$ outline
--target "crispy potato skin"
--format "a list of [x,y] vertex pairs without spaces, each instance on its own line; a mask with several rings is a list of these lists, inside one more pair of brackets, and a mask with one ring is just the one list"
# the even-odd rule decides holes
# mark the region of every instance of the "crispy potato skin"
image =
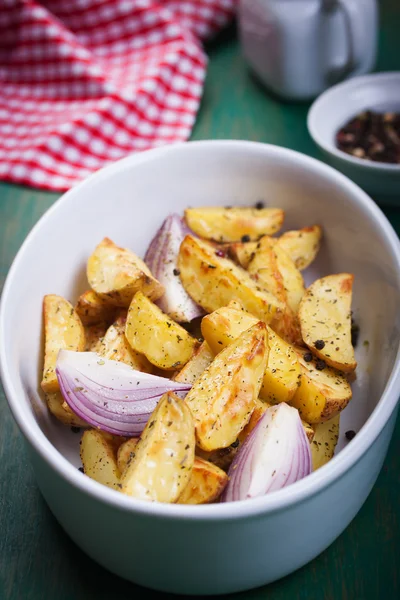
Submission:
[[100,341],[98,349],[99,355],[107,359],[125,363],[135,370],[148,373],[152,373],[153,367],[144,355],[134,350],[129,343],[125,335],[126,318],[120,316],[107,330],[104,336]]
[[107,324],[104,322],[89,325],[84,326],[85,335],[85,351],[97,352],[100,350],[102,342],[107,330]]
[[[300,366],[295,352],[291,345],[277,335],[268,325],[267,327],[269,350],[269,356],[259,396],[264,400],[272,403],[289,402],[297,390],[300,376]],[[257,323],[257,319],[248,313],[243,311],[239,302],[235,301],[228,305],[209,314],[202,319],[202,335],[216,355],[235,340],[242,333]]]
[[290,257],[298,269],[301,271],[307,268],[314,260],[319,251],[322,237],[322,229],[318,224],[310,227],[306,227],[299,230],[294,230],[285,232],[278,238],[277,243]]
[[[351,342],[351,312],[353,275],[346,273],[327,276],[317,280],[307,289],[299,308],[299,317],[302,336],[304,341],[312,351],[316,355],[325,361],[328,365],[344,372],[351,372],[355,370],[357,365],[354,354],[354,349]],[[323,348],[318,347],[318,341],[323,341]]]
[[201,458],[195,458],[191,476],[188,484],[177,500],[177,504],[199,504],[212,503],[220,496],[228,481],[228,476],[224,471],[213,464]]
[[112,304],[111,304],[105,299],[101,297],[92,290],[87,290],[79,297],[75,307],[76,312],[80,318],[84,326],[92,326],[102,322],[111,323],[114,318],[117,308]]
[[214,354],[205,340],[196,351],[193,356],[185,366],[173,378],[174,381],[191,384],[195,382],[210,365],[214,358]]
[[137,352],[145,355],[150,362],[157,367],[164,370],[172,370],[182,367],[190,360],[200,343],[190,336],[185,329],[166,315],[142,293],[138,292],[134,297],[129,308],[125,332],[126,337],[131,347]]
[[59,391],[59,386],[55,370],[58,353],[60,349],[64,349],[78,351],[83,351],[85,347],[85,336],[84,329],[79,317],[71,304],[60,296],[51,294],[45,296],[43,300],[43,313],[45,338],[43,375],[41,385],[42,388],[45,393],[53,393]]
[[334,455],[339,435],[340,420],[340,416],[339,414],[331,419],[323,423],[316,425],[314,431],[314,438],[311,445],[311,451],[313,467],[314,471],[326,464]]
[[272,234],[276,232],[281,228],[284,218],[284,210],[276,208],[269,208],[257,209],[253,207],[237,207],[228,209],[220,207],[204,207],[202,208],[191,208],[185,210],[185,218],[188,225],[196,234],[203,238],[219,242],[233,242],[240,241],[243,236],[249,236],[250,239],[255,240],[266,234]]
[[203,450],[210,451],[226,447],[234,443],[240,432],[248,422],[254,409],[261,385],[268,358],[268,345],[266,329],[266,325],[260,321],[243,333],[230,345],[219,353],[209,367],[196,381],[186,397],[186,401],[192,413],[195,422],[197,443]]
[[120,445],[117,451],[117,463],[119,469],[122,475],[128,466],[135,456],[136,448],[139,438],[131,438],[126,441]]
[[119,491],[120,487],[120,472],[117,465],[114,449],[112,445],[100,431],[92,429],[85,431],[81,439],[80,448],[80,455],[85,474],[96,481]]
[[299,410],[301,418],[312,425],[326,421],[332,418],[346,407],[352,396],[352,392],[349,383],[344,375],[331,367],[327,367],[323,370],[318,370],[313,362],[306,362],[304,359],[304,353],[308,351],[303,348],[295,348],[301,368],[301,374],[300,385],[290,403],[293,406]]
[[164,294],[164,288],[152,275],[146,264],[130,250],[118,246],[108,238],[104,238],[97,246],[88,260],[87,267],[87,276],[90,286],[98,295],[109,303],[122,307],[128,307],[135,293],[141,291],[152,300],[156,300]]
[[190,480],[194,462],[195,444],[195,438],[193,418],[187,404],[170,391],[162,397],[150,418],[135,448],[135,455],[128,464],[121,478],[122,492],[133,497],[146,501],[171,503],[176,502]]
[[62,392],[53,392],[45,395],[48,408],[52,415],[65,425],[75,427],[87,427],[90,426],[73,412],[65,401],[61,393]]
[[178,266],[182,282],[189,295],[208,313],[228,304],[234,298],[239,299],[245,309],[259,319],[269,324],[278,311],[283,311],[285,307],[273,294],[261,289],[248,273],[226,258],[217,256],[215,248],[207,243],[188,235],[182,242],[178,259]]

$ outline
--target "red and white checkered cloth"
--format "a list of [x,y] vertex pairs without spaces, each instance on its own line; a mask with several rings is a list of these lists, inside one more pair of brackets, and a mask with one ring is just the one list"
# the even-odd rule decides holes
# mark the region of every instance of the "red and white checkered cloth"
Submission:
[[66,190],[101,167],[131,153],[186,139],[190,136],[201,98],[207,60],[200,43],[229,22],[236,8],[236,0],[0,0],[0,179],[53,190]]

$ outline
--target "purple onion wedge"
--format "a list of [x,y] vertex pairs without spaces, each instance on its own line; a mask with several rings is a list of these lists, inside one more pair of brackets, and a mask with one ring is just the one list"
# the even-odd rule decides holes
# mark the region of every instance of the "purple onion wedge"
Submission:
[[183,287],[177,268],[177,259],[181,243],[186,235],[191,232],[181,217],[176,214],[170,214],[165,220],[148,247],[144,260],[155,278],[165,287],[165,293],[156,303],[165,313],[178,322],[189,322],[205,313],[202,308],[194,302]]
[[267,409],[241,447],[231,465],[228,473],[229,482],[221,498],[222,502],[242,500],[263,496],[271,492],[287,486],[310,474],[312,470],[312,464],[310,446],[297,409],[290,407],[285,402]]
[[116,435],[131,437],[140,435],[162,395],[171,390],[182,397],[190,390],[190,385],[172,381],[166,378],[137,371],[123,363],[102,358],[94,352],[79,352],[60,350],[57,360],[56,372],[62,396],[72,411],[92,426]]

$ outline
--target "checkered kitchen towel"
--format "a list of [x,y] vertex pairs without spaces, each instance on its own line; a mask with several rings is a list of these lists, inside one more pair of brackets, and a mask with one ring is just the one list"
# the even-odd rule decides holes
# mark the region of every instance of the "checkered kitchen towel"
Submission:
[[106,164],[131,153],[187,139],[193,126],[201,97],[206,68],[206,58],[200,43],[226,25],[233,15],[238,0],[0,0],[0,179],[53,190],[65,190]]

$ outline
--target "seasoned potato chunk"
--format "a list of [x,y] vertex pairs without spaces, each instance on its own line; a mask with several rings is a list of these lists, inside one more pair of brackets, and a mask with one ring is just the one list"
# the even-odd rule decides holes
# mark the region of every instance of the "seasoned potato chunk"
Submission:
[[246,270],[254,257],[256,251],[259,246],[261,240],[257,242],[237,242],[227,245],[226,251],[227,251],[229,257]]
[[257,209],[253,207],[237,207],[233,208],[213,207],[205,207],[201,208],[190,208],[185,210],[185,218],[188,225],[196,234],[203,238],[220,242],[232,242],[239,241],[245,236],[249,236],[249,239],[256,240],[261,236],[277,232],[281,228],[284,217],[284,210],[277,208],[267,208]]
[[214,359],[214,355],[207,342],[203,342],[186,365],[172,378],[176,381],[184,383],[193,384],[211,363]]
[[189,295],[208,313],[228,304],[233,298],[238,298],[248,312],[267,323],[273,319],[277,311],[283,311],[286,306],[272,294],[260,288],[248,273],[226,258],[217,256],[215,249],[207,243],[188,235],[181,244],[178,260],[178,265],[182,282]]
[[230,446],[236,439],[240,432],[248,422],[254,409],[261,385],[268,358],[268,347],[266,325],[260,321],[243,333],[229,346],[220,352],[208,368],[196,381],[186,397],[186,401],[193,415],[196,429],[197,444],[204,450],[209,451]]
[[113,319],[117,308],[107,300],[101,297],[92,290],[88,290],[79,297],[75,307],[76,312],[85,326],[95,325],[102,322],[110,323]]
[[187,404],[170,391],[162,397],[150,418],[135,448],[135,455],[127,466],[121,479],[122,487],[122,492],[142,500],[175,503],[189,482],[194,462],[195,438],[193,419]]
[[[263,378],[262,387],[260,391],[261,398],[272,403],[287,402],[292,398],[298,387],[300,375],[300,367],[294,349],[271,329],[267,326],[269,353],[268,363]],[[202,334],[214,353],[216,354],[233,342],[238,336],[256,323],[257,319],[248,313],[241,310],[241,303],[233,302],[228,306],[217,310],[204,317],[202,321]]]
[[188,484],[176,502],[182,504],[202,504],[214,502],[219,497],[228,481],[228,477],[226,473],[215,465],[207,461],[200,458],[195,458],[191,476]]
[[104,322],[94,324],[85,326],[84,328],[85,334],[85,351],[97,352],[101,349],[102,340],[107,330],[107,324]]
[[346,407],[352,396],[352,392],[349,383],[343,374],[330,367],[326,367],[322,370],[318,369],[316,364],[312,361],[308,362],[304,360],[305,349],[297,348],[296,350],[301,369],[300,385],[290,403],[290,404],[298,409],[302,419],[311,424],[316,424],[329,420]]
[[64,400],[64,399],[60,392],[56,392],[54,393],[46,394],[46,400],[48,408],[52,415],[65,425],[75,427],[88,427],[88,424],[75,414]]
[[43,302],[44,336],[45,334],[44,361],[43,375],[41,386],[44,392],[49,393],[57,392],[59,387],[55,369],[58,353],[60,349],[64,349],[76,351],[83,351],[85,347],[85,338],[84,329],[79,317],[71,304],[66,300],[60,296],[51,294],[44,297]]
[[299,270],[304,270],[313,262],[319,250],[322,236],[322,230],[320,226],[315,225],[310,227],[306,227],[299,230],[287,231],[280,236],[277,241],[278,245],[288,254]]
[[102,484],[117,490],[120,489],[120,472],[117,465],[114,449],[112,445],[103,435],[100,431],[92,429],[84,431],[80,444],[80,455],[85,474],[96,481]]
[[118,467],[121,473],[122,474],[135,456],[136,448],[139,438],[130,438],[119,446],[117,453],[117,461]]
[[326,276],[317,280],[308,288],[299,308],[299,316],[302,336],[304,341],[315,354],[331,366],[345,372],[354,371],[357,365],[351,339],[351,312],[353,275],[345,273]]
[[164,288],[152,275],[146,264],[137,256],[129,250],[118,246],[108,238],[104,238],[98,245],[89,259],[87,265],[87,278],[92,289],[102,298],[108,302],[117,306],[128,307],[135,293],[140,291],[152,300],[156,300],[164,294]]
[[164,370],[170,370],[182,367],[189,361],[198,345],[197,341],[188,334],[186,330],[166,315],[142,293],[138,292],[133,299],[129,308],[126,326],[125,334],[130,345],[135,351],[145,355],[152,364]]
[[313,470],[316,470],[331,460],[334,454],[339,435],[340,413],[331,419],[323,423],[316,425],[314,429],[314,438],[311,445],[311,450]]
[[128,365],[133,369],[149,373],[153,372],[153,367],[144,355],[134,350],[129,343],[125,335],[125,328],[126,322],[125,318],[120,317],[108,328],[100,344],[98,352],[102,357],[124,363]]

